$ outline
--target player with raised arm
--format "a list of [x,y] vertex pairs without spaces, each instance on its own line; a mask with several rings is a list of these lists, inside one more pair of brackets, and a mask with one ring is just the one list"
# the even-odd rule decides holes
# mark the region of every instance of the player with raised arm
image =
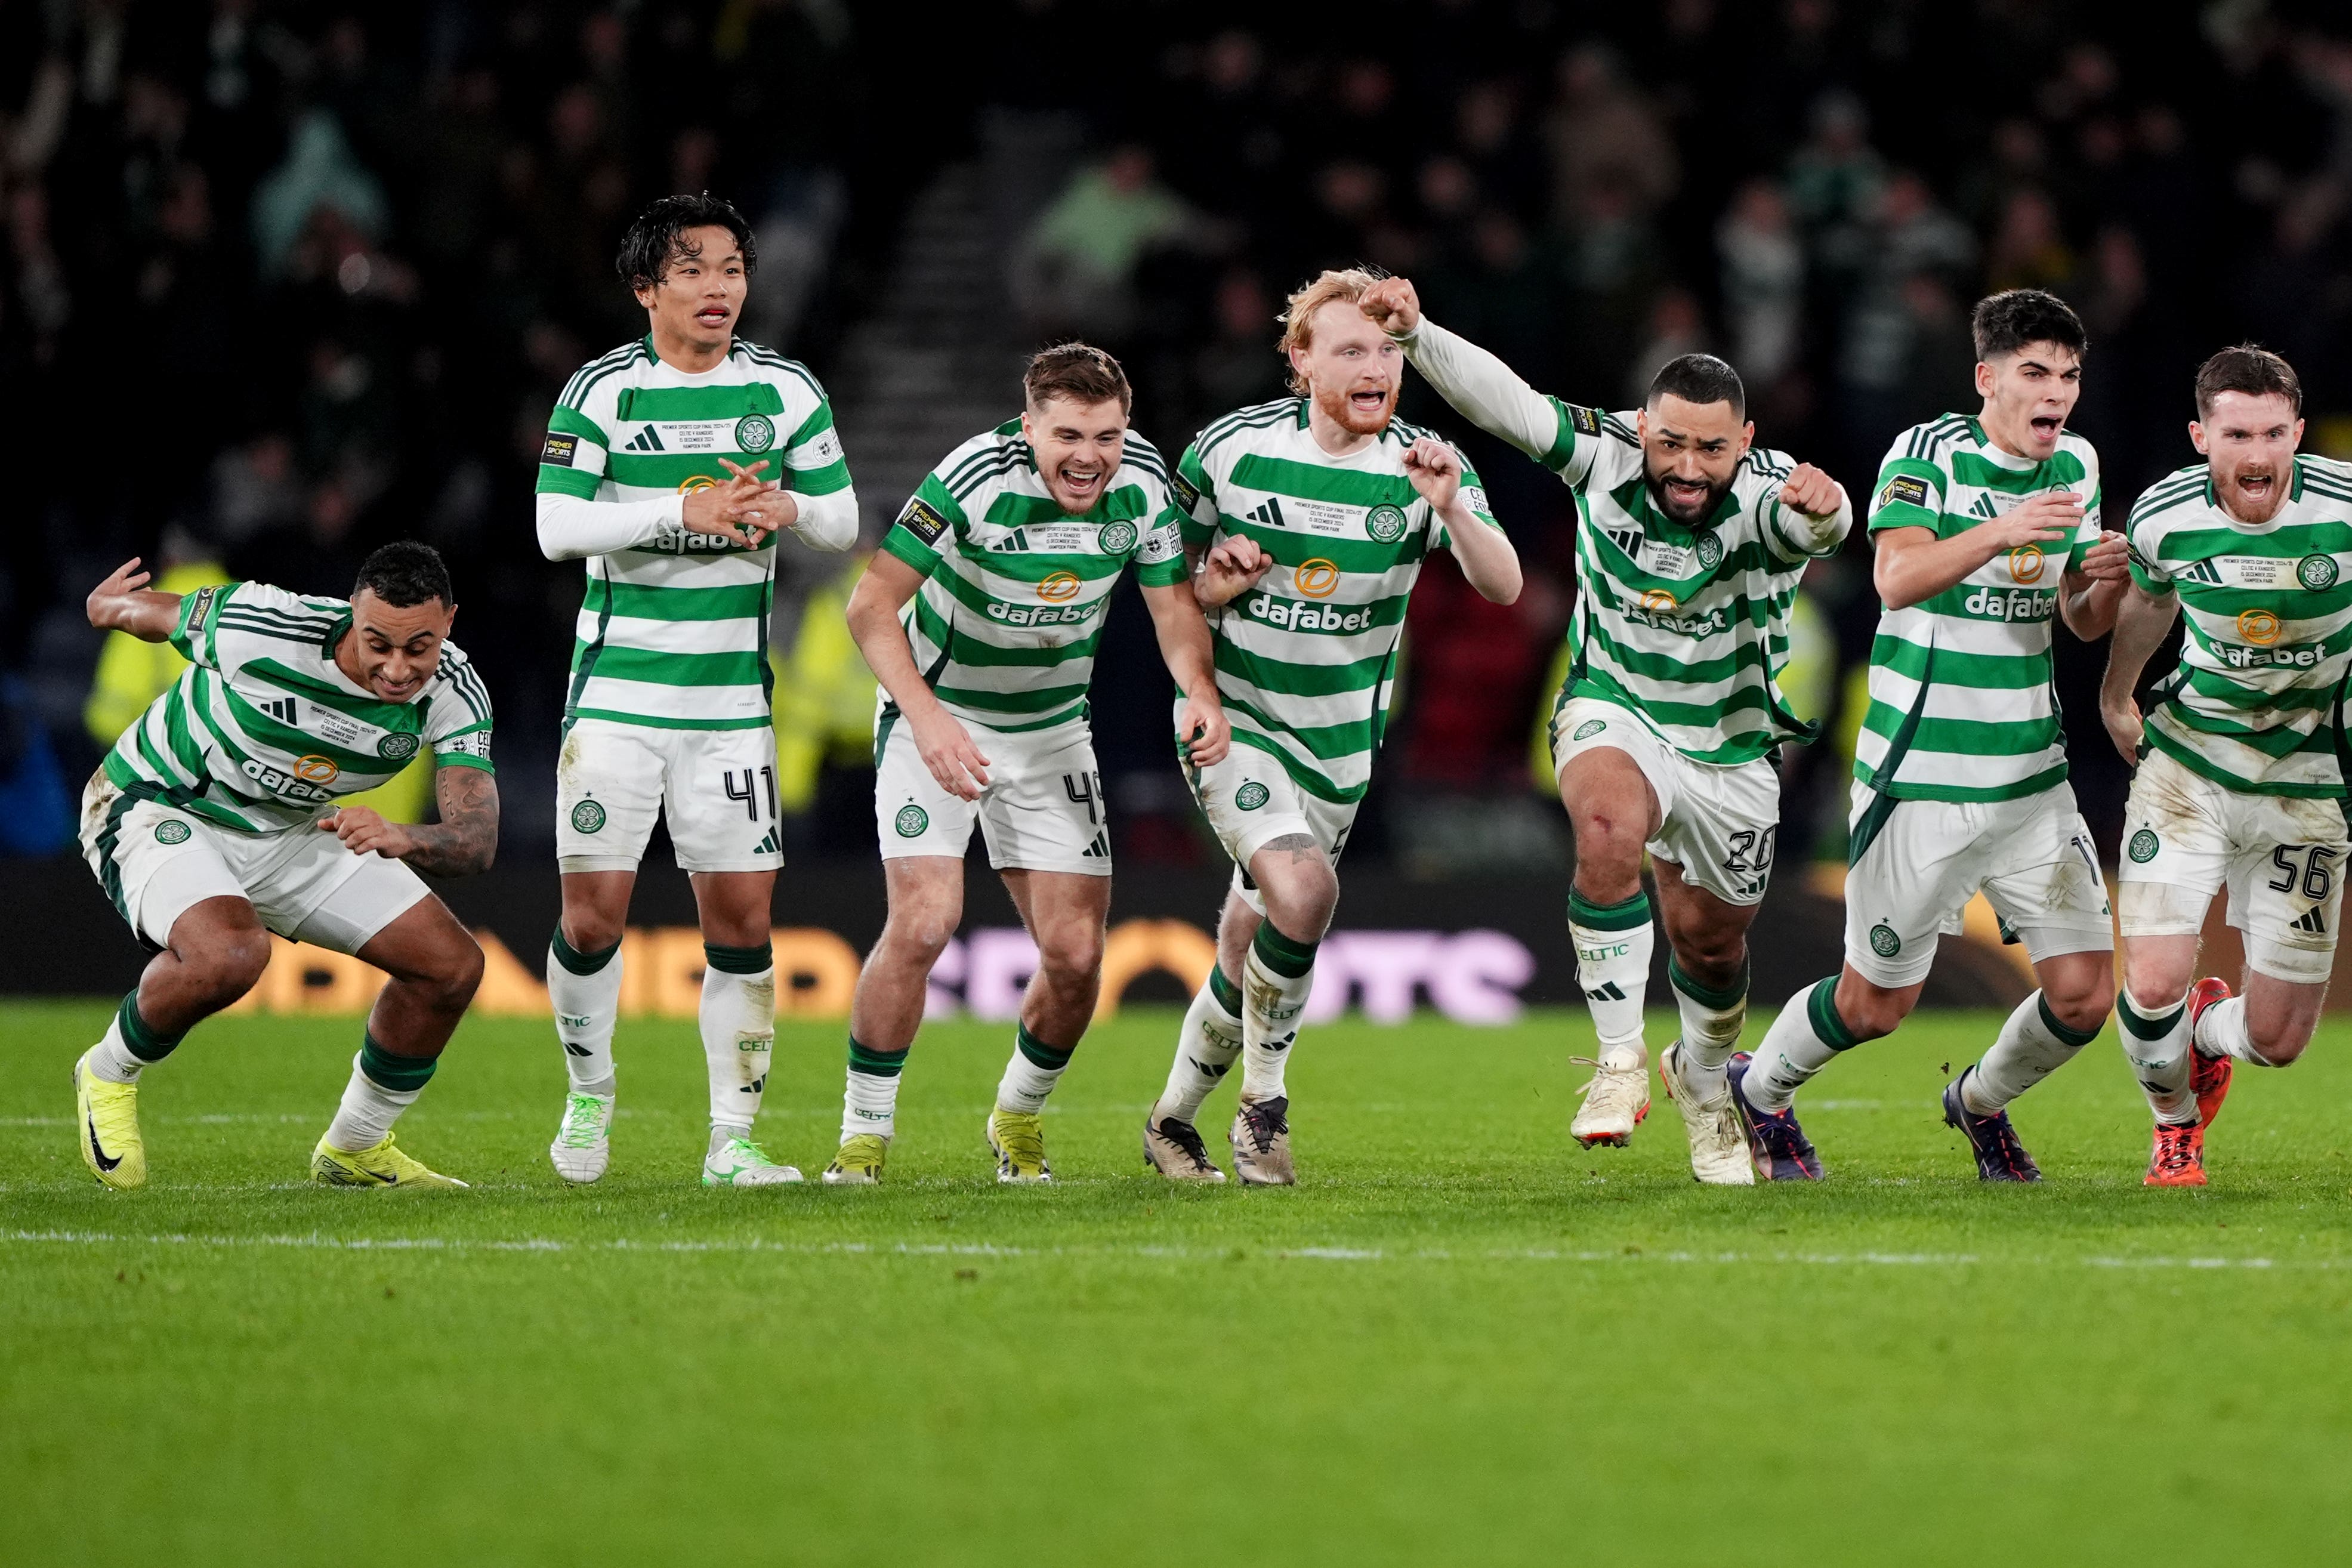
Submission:
[[1741,382],[1728,363],[1701,353],[1676,357],[1656,374],[1643,409],[1616,415],[1538,395],[1497,357],[1426,320],[1409,281],[1388,279],[1364,303],[1454,408],[1559,475],[1577,496],[1580,590],[1569,633],[1573,658],[1552,718],[1553,755],[1578,853],[1568,912],[1580,983],[1593,1015],[1601,1051],[1570,1132],[1584,1147],[1625,1145],[1649,1108],[1643,1015],[1655,939],[1641,868],[1650,855],[1670,949],[1668,975],[1681,1016],[1681,1037],[1660,1057],[1659,1075],[1684,1117],[1694,1177],[1709,1184],[1748,1184],[1755,1179],[1725,1074],[1744,1021],[1749,980],[1746,932],[1769,882],[1779,819],[1778,746],[1815,733],[1789,712],[1774,680],[1788,654],[1788,616],[1806,564],[1838,549],[1851,527],[1851,501],[1827,473],[1753,445]]
[[1040,352],[1026,368],[1023,415],[956,447],[910,498],[850,597],[848,626],[882,689],[876,723],[876,818],[887,883],[888,920],[860,976],[851,1015],[842,1144],[824,1180],[863,1184],[880,1179],[894,1132],[897,1088],[925,1008],[929,974],[962,918],[964,856],[975,822],[1039,954],[985,1133],[1003,1183],[1049,1182],[1041,1111],[1096,1010],[1110,892],[1110,841],[1088,718],[1088,689],[1108,606],[1121,574],[1133,564],[1168,667],[1183,690],[1175,731],[1194,766],[1214,765],[1229,745],[1204,620],[1193,597],[1162,458],[1129,427],[1131,389],[1116,359],[1076,342]]
[[[2121,1043],[2156,1117],[2147,1185],[2205,1185],[2204,1137],[2229,1090],[2233,1066],[2287,1067],[2311,1043],[2332,971],[2347,849],[2346,688],[2352,672],[2352,466],[2297,452],[2304,427],[2299,377],[2279,354],[2243,345],[2216,353],[2197,373],[2191,440],[2205,460],[2176,471],[2140,496],[2126,524],[2132,585],[2119,610],[2101,703],[2112,741],[2137,767],[2126,806],[2117,900],[2125,958]],[[2223,887],[2246,953],[2241,995],[2218,978],[2195,979],[2200,934],[2213,894]],[[2179,662],[2144,720],[2134,695],[2141,670],[2184,608],[2189,623]]]
[[1312,963],[1339,894],[1336,870],[1384,727],[1408,596],[1431,549],[1452,550],[1470,584],[1489,602],[1513,603],[1522,584],[1516,552],[1490,514],[1476,475],[1444,440],[1392,417],[1403,378],[1403,353],[1365,317],[1361,303],[1379,280],[1363,270],[1332,270],[1289,297],[1281,344],[1297,395],[1238,411],[1206,426],[1182,458],[1173,481],[1200,603],[1211,608],[1218,688],[1233,721],[1233,750],[1222,763],[1193,762],[1187,773],[1207,820],[1235,864],[1234,884],[1220,917],[1217,962],[1186,1015],[1167,1087],[1143,1128],[1146,1160],[1174,1180],[1223,1180],[1194,1124],[1200,1107],[1238,1055],[1244,1063],[1239,1105],[1229,1134],[1236,1175],[1249,1184],[1293,1183],[1285,1067],[1311,982]]
[[1883,463],[1868,523],[1875,547],[1874,582],[1883,602],[1853,784],[1844,968],[1790,998],[1750,1061],[1734,1058],[1730,1083],[1758,1171],[1775,1179],[1818,1178],[1822,1167],[1792,1110],[1792,1094],[1843,1049],[1892,1033],[1918,1002],[1941,935],[1959,931],[1963,908],[1980,890],[2033,963],[2039,988],[2011,1014],[1986,1055],[1946,1087],[1943,1117],[1969,1140],[1981,1180],[2039,1181],[2039,1169],[2015,1133],[2005,1107],[2074,1056],[2102,1026],[2113,999],[2112,920],[2095,847],[2070,786],[2053,670],[2053,616],[2086,642],[2106,635],[2126,585],[2121,536],[2101,537],[2099,465],[2091,444],[2064,427],[2079,395],[2086,334],[2073,310],[2042,290],[2014,289],[1982,300],[1973,314],[1979,413],[1932,419],[1898,436]]
[[622,985],[621,944],[638,865],[657,813],[665,816],[677,861],[691,879],[707,956],[698,1016],[709,1075],[710,1131],[701,1170],[705,1185],[751,1186],[798,1181],[799,1172],[769,1157],[751,1137],[770,1068],[775,997],[771,938],[773,884],[782,863],[768,654],[778,533],[788,531],[818,551],[843,552],[856,539],[856,502],[825,393],[804,366],[734,334],[755,260],[751,228],[730,204],[704,195],[665,197],[638,216],[621,244],[616,268],[647,314],[647,334],[585,365],[564,388],[551,414],[537,474],[538,538],[547,558],[587,562],[559,761],[557,842],[563,909],[545,969],[571,1087],[550,1159],[567,1182],[594,1182],[606,1171],[616,1086],[612,1047]]
[[[480,947],[415,873],[458,877],[488,868],[496,852],[499,807],[490,757],[492,710],[480,676],[448,637],[457,607],[444,563],[428,546],[403,542],[370,554],[348,602],[239,582],[181,595],[152,591],[136,558],[113,573],[87,600],[90,624],[174,647],[190,665],[120,738],[82,796],[80,846],[107,895],[152,958],[102,1039],[75,1064],[79,1142],[85,1163],[110,1188],[138,1188],[149,1171],[136,1106],[142,1070],[168,1056],[194,1026],[250,991],[270,963],[270,932],[362,959],[390,977],[371,1008],[341,1106],[310,1155],[311,1180],[332,1186],[463,1187],[396,1147],[392,1126],[428,1081],[482,974]],[[336,800],[383,784],[425,749],[436,757],[438,823],[409,826]]]

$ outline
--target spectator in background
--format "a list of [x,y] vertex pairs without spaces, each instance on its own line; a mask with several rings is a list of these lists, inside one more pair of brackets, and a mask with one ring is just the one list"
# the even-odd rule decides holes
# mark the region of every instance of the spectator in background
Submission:
[[1133,330],[1136,306],[1132,285],[1138,267],[1148,249],[1193,238],[1200,225],[1191,207],[1157,180],[1153,153],[1139,143],[1118,146],[1102,163],[1082,169],[1032,227],[1016,255],[1012,281],[1015,298],[1034,331],[1045,335],[1079,335],[1098,342],[1122,342]]
[[2077,264],[2060,227],[2057,211],[2048,195],[2040,189],[2029,187],[2014,191],[2005,201],[1986,258],[1985,284],[1987,293],[2025,288],[2043,289],[2064,297],[2072,288]]
[[1257,273],[1238,266],[1222,275],[1213,298],[1213,335],[1194,353],[1192,382],[1198,395],[1193,424],[1217,413],[1278,398],[1286,394],[1281,360],[1272,345],[1276,324],[1275,302]]
[[1572,231],[1591,222],[1603,199],[1642,216],[1655,211],[1672,196],[1679,183],[1679,158],[1659,114],[1645,95],[1625,79],[1615,51],[1598,43],[1580,46],[1562,57],[1558,72],[1558,97],[1544,127],[1552,165],[1552,217],[1557,226]]
[[330,208],[361,236],[382,235],[389,219],[388,200],[381,182],[358,163],[333,112],[317,108],[303,116],[291,132],[285,159],[256,189],[252,210],[252,237],[260,270],[268,278],[286,271],[298,240],[319,208]]
[[1671,287],[1659,290],[1651,307],[1647,338],[1636,350],[1629,364],[1618,407],[1642,407],[1656,373],[1671,361],[1689,353],[1707,351],[1710,347],[1698,301],[1685,288]]
[[1749,386],[1769,387],[1795,365],[1803,318],[1806,258],[1786,199],[1774,182],[1759,178],[1745,184],[1716,230],[1723,313],[1730,342],[1732,362]]

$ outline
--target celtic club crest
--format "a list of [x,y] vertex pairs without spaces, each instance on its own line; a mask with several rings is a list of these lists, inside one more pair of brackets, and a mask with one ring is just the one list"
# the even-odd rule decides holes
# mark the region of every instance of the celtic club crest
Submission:
[[1269,791],[1264,784],[1253,781],[1243,784],[1235,792],[1234,802],[1237,807],[1244,811],[1254,811],[1265,805],[1269,798]]
[[592,835],[599,832],[607,823],[606,810],[598,803],[592,800],[583,800],[572,809],[570,819],[574,829],[580,833]]
[[928,829],[929,822],[928,814],[921,806],[911,804],[898,810],[894,820],[895,830],[901,837],[911,838],[919,837]]
[[775,428],[772,421],[764,416],[752,414],[740,419],[735,427],[735,440],[738,449],[746,453],[762,452],[772,447],[775,439]]
[[1137,529],[1132,522],[1122,520],[1105,524],[1099,532],[1099,547],[1106,554],[1125,555],[1134,548],[1138,537]]

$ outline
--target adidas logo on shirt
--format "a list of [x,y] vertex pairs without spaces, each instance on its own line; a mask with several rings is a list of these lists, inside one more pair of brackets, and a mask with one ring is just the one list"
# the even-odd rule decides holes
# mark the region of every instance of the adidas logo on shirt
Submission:
[[2001,514],[1994,504],[1990,492],[1980,493],[1976,502],[1969,508],[1969,514],[1983,519],[1996,519]]
[[278,722],[290,726],[297,722],[298,703],[296,699],[290,697],[266,701],[258,705],[262,712]]
[[1278,500],[1270,496],[1261,506],[1245,514],[1249,521],[1260,522],[1271,528],[1280,528],[1285,526]]
[[648,425],[640,434],[625,444],[624,450],[644,452],[667,450],[656,426]]
[[2222,581],[2220,572],[2210,559],[2200,561],[2175,574],[2178,580],[2218,586]]

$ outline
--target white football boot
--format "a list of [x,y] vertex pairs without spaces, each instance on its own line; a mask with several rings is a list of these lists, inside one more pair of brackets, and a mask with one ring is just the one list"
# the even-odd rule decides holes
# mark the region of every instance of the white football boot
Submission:
[[1699,1184],[1718,1185],[1754,1185],[1756,1174],[1743,1126],[1733,1105],[1727,1081],[1717,1088],[1715,1098],[1703,1101],[1683,1075],[1683,1045],[1678,1039],[1662,1054],[1659,1064],[1660,1080],[1681,1114],[1689,1143],[1692,1174]]
[[559,1175],[571,1184],[591,1184],[600,1179],[609,1167],[609,1131],[616,1097],[576,1092],[568,1094],[563,1119],[550,1150],[551,1162]]
[[796,1168],[773,1161],[749,1136],[730,1136],[708,1155],[702,1170],[702,1184],[707,1187],[751,1187],[799,1183],[803,1178]]
[[1629,1144],[1633,1130],[1645,1118],[1651,1104],[1645,1065],[1638,1063],[1631,1068],[1611,1068],[1591,1058],[1570,1058],[1571,1064],[1593,1067],[1594,1074],[1582,1089],[1583,1102],[1570,1124],[1570,1136],[1586,1149],[1597,1146],[1623,1147]]

